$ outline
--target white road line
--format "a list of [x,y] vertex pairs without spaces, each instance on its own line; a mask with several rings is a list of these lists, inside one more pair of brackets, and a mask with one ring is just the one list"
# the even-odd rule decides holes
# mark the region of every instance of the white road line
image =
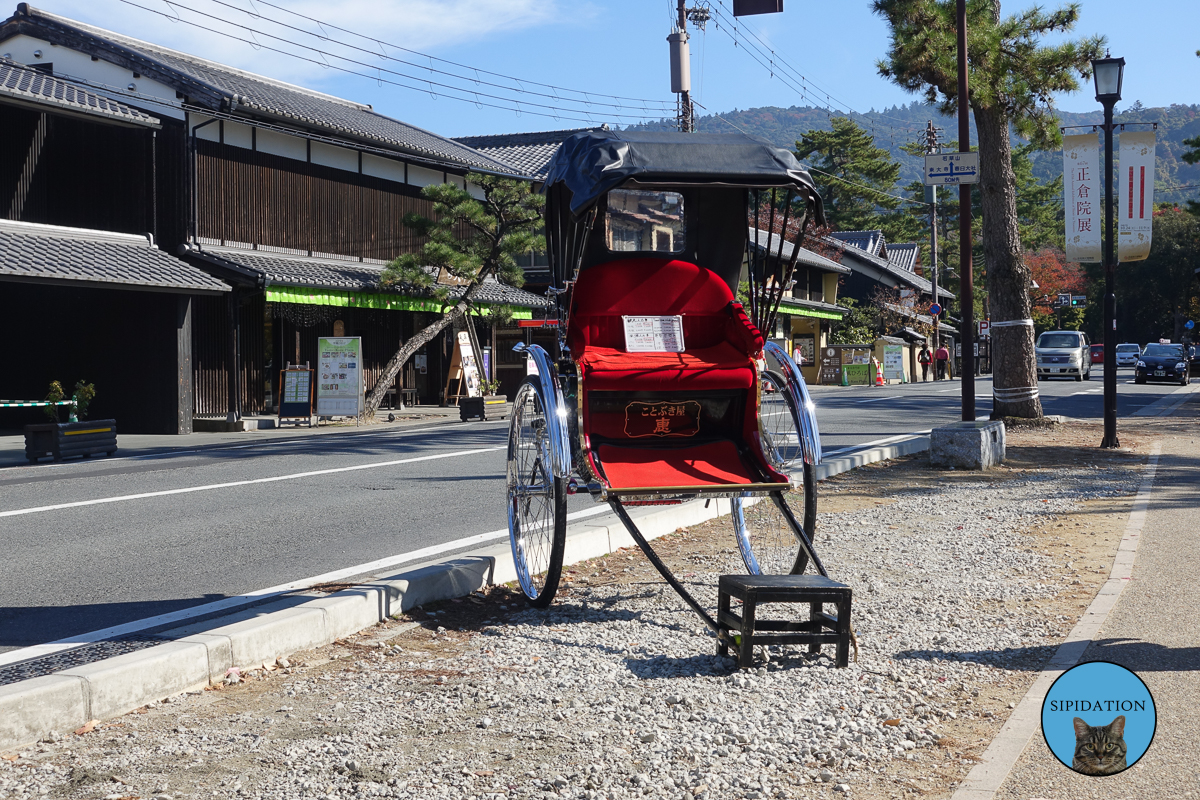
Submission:
[[822,459],[845,452],[857,450],[862,450],[922,435],[927,435],[931,433],[931,428],[926,430],[907,433],[865,443],[856,444],[828,451],[822,452]]
[[[10,469],[21,470],[46,469],[61,469],[82,466],[94,466],[129,460],[157,459],[202,454],[217,451],[237,450],[270,446],[288,446],[321,442],[327,436],[338,437],[332,441],[369,436],[379,436],[389,434],[421,434],[444,430],[464,430],[460,424],[440,424],[442,425],[417,426],[350,433],[312,434],[304,437],[275,440],[266,439],[240,444],[215,443],[211,445],[184,450],[170,450],[162,452],[125,456],[117,456],[100,460],[86,460],[23,465],[15,465]],[[481,424],[488,425],[498,424],[489,421]]]
[[[0,653],[0,666],[43,656],[82,645],[174,623],[182,623],[195,618],[266,600],[272,597],[306,589],[312,586],[380,572],[403,564],[426,560],[441,554],[508,537],[506,528],[471,536],[370,562],[192,607],[54,641]],[[567,514],[568,522],[609,512],[608,504]]]
[[878,398],[856,401],[856,404],[861,404],[878,402],[887,400],[900,399],[907,397],[907,395],[896,395],[894,396],[890,396]]
[[493,452],[507,449],[506,446],[470,450],[382,462],[298,473],[271,477],[150,492],[21,509],[0,512],[0,518],[25,515],[72,508],[159,497],[215,490],[250,485],[263,484],[340,473],[371,469]]

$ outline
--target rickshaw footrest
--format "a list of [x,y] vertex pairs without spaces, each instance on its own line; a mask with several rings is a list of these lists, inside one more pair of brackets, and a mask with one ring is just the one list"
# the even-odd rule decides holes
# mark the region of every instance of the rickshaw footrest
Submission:
[[[810,654],[819,653],[823,644],[836,644],[835,666],[848,667],[851,635],[850,624],[852,592],[850,587],[819,575],[722,575],[719,579],[718,615],[718,654],[727,656],[730,646],[737,651],[738,667],[745,669],[753,666],[753,649],[755,645],[786,644],[807,644]],[[805,603],[809,605],[808,620],[757,620],[758,604],[790,604]],[[730,610],[733,597],[742,601],[741,615]],[[824,604],[833,605],[838,613],[832,615],[824,611]]]

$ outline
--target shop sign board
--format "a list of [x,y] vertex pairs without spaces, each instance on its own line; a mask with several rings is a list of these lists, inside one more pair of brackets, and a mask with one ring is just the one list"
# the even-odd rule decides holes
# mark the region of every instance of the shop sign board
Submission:
[[885,344],[883,349],[884,353],[883,367],[885,380],[903,380],[904,376],[903,361],[903,349],[902,345]]
[[343,416],[357,416],[363,408],[363,387],[361,337],[330,337],[318,339],[317,383],[317,414],[322,417]]

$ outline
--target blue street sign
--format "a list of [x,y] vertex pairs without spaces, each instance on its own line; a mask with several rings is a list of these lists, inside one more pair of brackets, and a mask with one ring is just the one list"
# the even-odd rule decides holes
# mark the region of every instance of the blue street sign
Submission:
[[935,317],[941,314],[942,309],[940,305],[935,303],[930,306],[929,311],[930,314]]
[[1185,323],[1184,327],[1189,330],[1190,330],[1194,328],[1194,321],[1190,320],[1189,320]]

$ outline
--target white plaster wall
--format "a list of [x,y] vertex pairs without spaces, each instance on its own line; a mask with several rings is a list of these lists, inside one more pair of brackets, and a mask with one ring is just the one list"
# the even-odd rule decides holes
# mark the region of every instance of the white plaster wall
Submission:
[[[225,144],[248,149],[252,149],[254,142],[253,134],[251,126],[245,125],[226,120],[223,123]],[[202,129],[201,133],[205,133]]]
[[262,152],[307,162],[307,153],[306,140],[265,129],[258,129],[257,134],[257,149]]
[[440,183],[444,182],[444,172],[435,170],[413,164],[410,164],[408,171],[408,182],[412,185],[419,187],[423,187],[427,185]]
[[448,173],[446,182],[455,186],[461,189],[465,188],[465,177],[449,174]]
[[[215,118],[209,116],[192,112],[188,114],[187,121],[189,133],[193,133],[197,139],[218,142],[220,134],[218,123],[204,124],[209,122]],[[203,125],[205,127],[197,127]]]
[[313,163],[354,172],[358,172],[358,151],[334,146],[314,141],[311,145],[311,159]]
[[476,199],[482,200],[484,196],[483,190],[477,185],[473,183],[467,183],[466,189],[470,195]]
[[400,183],[405,183],[405,172],[403,163],[370,154],[363,153],[363,173],[372,176]]
[[[89,84],[100,94],[104,94],[106,89],[124,93],[129,93],[128,84],[134,84],[138,99],[115,94],[112,99],[143,109],[156,116],[183,119],[184,115],[174,89],[144,77],[135,79],[131,71],[102,60],[93,61],[89,55],[24,34],[20,34],[0,43],[0,55],[5,55],[22,64],[52,63],[54,74]],[[42,58],[35,58],[33,53],[39,49],[42,53]]]

